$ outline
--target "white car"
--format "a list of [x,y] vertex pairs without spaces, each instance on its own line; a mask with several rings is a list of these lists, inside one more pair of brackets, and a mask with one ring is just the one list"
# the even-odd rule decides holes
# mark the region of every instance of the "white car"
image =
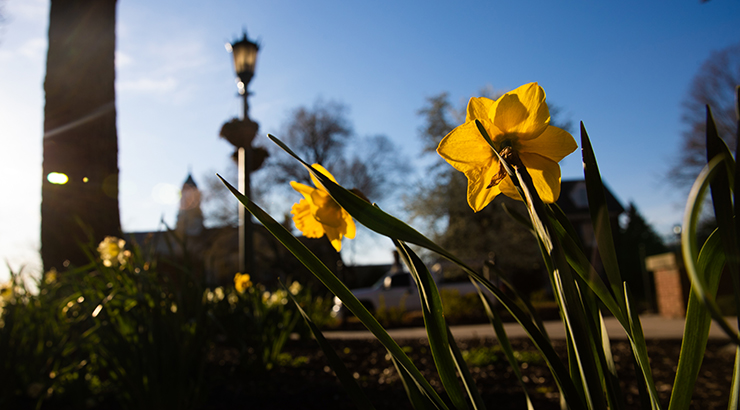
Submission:
[[[420,300],[417,287],[410,273],[392,269],[370,287],[353,289],[351,291],[357,298],[371,313],[382,307],[387,309],[396,308],[409,312],[421,310]],[[452,282],[445,281],[441,273],[441,269],[435,269],[439,273],[433,276],[440,292],[444,290],[457,290],[463,296],[477,292],[475,286],[468,280]],[[331,315],[341,321],[352,315],[343,305],[339,298],[335,297]],[[481,287],[490,301],[494,301],[495,297],[487,290]]]

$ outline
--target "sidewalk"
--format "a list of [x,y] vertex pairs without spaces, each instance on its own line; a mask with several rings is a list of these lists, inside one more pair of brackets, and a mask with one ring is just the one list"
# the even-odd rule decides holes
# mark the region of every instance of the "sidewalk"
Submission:
[[[681,339],[683,334],[684,322],[683,318],[673,319],[664,318],[657,315],[645,315],[640,317],[643,330],[646,339]],[[455,326],[451,328],[453,335],[459,339],[496,338],[495,333],[491,324]],[[329,339],[364,339],[373,338],[372,334],[365,330],[354,330],[350,331],[324,331],[324,336]],[[409,328],[407,329],[392,329],[387,332],[395,339],[407,339],[426,338],[425,328]],[[604,319],[610,339],[626,339],[626,334],[616,319],[609,317]],[[558,321],[545,322],[545,327],[551,339],[565,339],[565,334],[562,323]],[[526,334],[517,322],[503,324],[509,338],[527,338]],[[729,339],[716,324],[712,323],[709,335],[709,339]],[[736,328],[737,320],[733,318],[728,322]]]

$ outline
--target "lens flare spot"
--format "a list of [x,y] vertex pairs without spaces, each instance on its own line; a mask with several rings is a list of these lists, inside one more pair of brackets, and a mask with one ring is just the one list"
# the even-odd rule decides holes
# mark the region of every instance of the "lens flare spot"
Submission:
[[52,172],[47,175],[47,179],[50,183],[60,185],[66,184],[69,180],[68,176],[66,174],[57,172]]
[[89,182],[89,178],[87,177],[83,177],[83,183],[87,183]]
[[178,203],[180,199],[180,191],[175,185],[162,183],[156,185],[153,189],[152,194],[153,199],[158,203],[168,205],[170,205]]

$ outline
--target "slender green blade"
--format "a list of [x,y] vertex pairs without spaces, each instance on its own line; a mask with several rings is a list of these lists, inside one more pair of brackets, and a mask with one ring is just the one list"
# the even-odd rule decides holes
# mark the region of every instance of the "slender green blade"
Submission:
[[740,405],[740,346],[736,346],[735,351],[735,358],[733,370],[733,374],[730,392],[730,395],[728,401],[728,410],[737,410]]
[[710,107],[706,106],[706,132],[707,162],[716,157],[724,157],[726,166],[718,168],[710,183],[710,189],[713,207],[718,229],[725,252],[727,269],[732,281],[735,297],[736,307],[740,309],[740,249],[738,249],[738,232],[735,225],[731,190],[736,171],[736,164],[726,143],[719,136]]
[[580,293],[561,245],[556,235],[554,235],[552,225],[544,204],[535,189],[530,175],[524,167],[518,167],[515,171],[521,187],[525,195],[532,222],[545,255],[545,261],[551,260],[550,273],[555,292],[559,295],[560,307],[566,331],[570,336],[574,347],[573,352],[576,359],[581,382],[584,386],[584,397],[590,408],[597,409],[606,409],[606,400],[600,383],[604,376],[599,370],[596,354],[593,349],[595,344],[594,333],[588,331],[589,325]]
[[289,297],[296,307],[319,345],[340,382],[347,392],[347,393],[358,409],[369,410],[374,410],[374,407],[355,379],[338,356],[333,348],[323,335],[323,334],[311,319],[307,313],[303,310],[298,302],[291,293],[281,282]]
[[409,373],[406,368],[399,364],[397,358],[391,354],[391,360],[398,373],[410,402],[415,410],[420,410],[433,409],[437,408],[434,402],[417,383],[415,379]]
[[432,398],[439,408],[446,409],[447,407],[433,388],[399,346],[375,318],[359,301],[354,295],[323,263],[282,225],[276,221],[268,214],[219,176],[223,182],[232,193],[263,225],[275,237],[335,295],[340,299],[343,303],[389,351],[409,373],[424,390],[427,395]]
[[682,236],[681,241],[685,268],[692,284],[692,289],[708,309],[712,317],[720,327],[735,343],[740,344],[740,337],[735,329],[730,326],[721,313],[712,295],[709,291],[702,275],[697,265],[699,254],[696,238],[696,231],[701,212],[701,205],[712,177],[723,164],[726,159],[725,155],[718,155],[713,158],[702,170],[693,185],[690,191],[684,216]]
[[491,267],[491,271],[496,275],[496,279],[504,285],[509,293],[515,298],[514,301],[519,304],[524,306],[525,310],[531,319],[542,333],[545,338],[550,339],[541,317],[529,299],[520,293],[516,288],[495,265]]
[[[614,316],[620,323],[628,337],[634,351],[640,350],[645,343],[644,338],[641,338],[641,332],[633,333],[633,327],[639,325],[639,322],[633,324],[622,312],[606,286],[598,275],[593,275],[594,269],[583,252],[570,235],[566,234],[560,223],[561,218],[559,215],[553,223],[559,238],[562,242],[568,261],[573,268],[592,291]],[[649,367],[643,367],[649,365],[649,362],[645,360],[640,361],[635,358],[635,362],[638,367],[638,374],[644,379],[640,383],[641,387],[646,384],[645,378],[651,374]],[[633,320],[640,320],[636,318]]]
[[625,409],[626,406],[619,382],[619,378],[611,349],[611,345],[609,337],[602,314],[599,310],[599,325],[601,329],[602,341],[602,346],[601,351],[604,355],[603,359],[608,372],[608,383],[613,385],[607,388],[607,392],[610,402],[610,409]]
[[334,200],[353,217],[368,228],[382,235],[409,243],[418,245],[442,254],[447,252],[417,231],[391,215],[384,212],[348,190],[335,183],[329,178],[317,171],[299,157],[281,141],[272,135],[267,135],[271,140],[301,163],[327,190]]
[[450,350],[459,373],[461,374],[464,386],[469,396],[472,400],[473,407],[476,409],[487,409],[473,379],[466,362],[464,360],[462,355],[448,326],[447,329]]
[[433,358],[443,385],[454,405],[458,409],[467,409],[468,407],[464,394],[458,382],[455,367],[454,359],[451,355],[447,332],[447,326],[444,319],[442,302],[435,281],[421,260],[405,243],[393,240],[401,257],[407,266],[418,288],[424,321]]
[[[737,410],[740,405],[740,345],[736,349],[736,356],[729,402],[728,409]],[[733,191],[734,215],[734,227],[736,237],[740,238],[740,209],[740,168],[736,164],[734,176]],[[736,141],[740,140],[740,85],[736,85],[736,118],[737,122],[736,133]],[[733,283],[735,287],[734,293],[736,305],[736,311],[740,311],[740,295],[737,289],[737,279],[733,277]],[[735,160],[737,160],[740,153],[740,144],[736,144]],[[740,318],[738,320],[740,324]]]
[[654,410],[659,410],[660,406],[655,385],[650,368],[649,357],[644,336],[637,312],[632,309],[632,305],[630,301],[630,296],[629,289],[626,283],[624,285],[624,297],[626,301],[627,314],[631,328],[629,333],[632,337],[630,340],[635,360],[642,372],[648,392],[651,408]]
[[612,295],[609,289],[595,270],[590,261],[583,252],[577,241],[564,226],[570,225],[565,216],[562,212],[554,212],[552,223],[555,232],[562,245],[567,261],[573,269],[587,285],[591,290],[622,325],[626,332],[629,330],[629,324],[617,302]]
[[572,352],[577,364],[578,378],[583,385],[583,392],[590,409],[606,409],[606,402],[601,385],[602,378],[595,360],[592,335],[589,334],[582,304],[577,295],[577,291],[566,269],[561,270],[556,269],[553,274],[557,292],[561,295],[562,300],[561,309],[565,323],[565,327],[573,346]]
[[460,267],[469,275],[491,292],[522,326],[527,334],[543,356],[565,398],[573,410],[588,408],[569,377],[568,372],[548,339],[523,311],[505,294],[497,287],[454,255],[439,246],[409,226],[363,200],[314,169],[302,160],[278,139],[269,134],[269,138],[304,165],[311,173],[327,190],[334,200],[359,222],[371,230],[382,235],[426,248],[446,258]]
[[[734,222],[735,237],[740,241],[740,167],[736,164],[733,176],[733,192],[734,214],[735,215]],[[736,133],[737,131],[736,141],[740,141],[740,84],[736,88],[736,118],[737,122]],[[736,303],[736,310],[740,313],[740,296],[736,287],[735,293]],[[740,158],[740,144],[736,142],[735,162]],[[735,255],[735,257],[740,257],[740,256]]]
[[[687,307],[684,331],[674,385],[668,410],[675,410],[688,408],[690,404],[695,382],[698,376],[705,351],[712,319],[708,308],[702,301],[693,284]],[[725,255],[722,249],[720,234],[715,230],[710,236],[703,247],[696,265],[696,271],[702,275],[705,288],[702,292],[706,292],[712,296],[716,295],[725,261]]]
[[606,201],[605,191],[591,143],[583,123],[581,121],[581,141],[584,171],[589,207],[594,231],[601,259],[613,292],[620,306],[624,305],[621,290],[622,279],[619,269],[612,233],[608,207]]
[[500,315],[495,309],[492,309],[488,300],[482,292],[478,285],[474,282],[472,282],[476,287],[479,297],[483,304],[487,316],[494,329],[498,340],[513,372],[514,372],[521,386],[525,396],[527,407],[528,410],[533,410],[533,405],[520,371],[520,365],[515,356],[514,350],[511,344],[502,322]]
[[602,375],[602,384],[606,392],[606,396],[607,404],[609,409],[624,409],[625,405],[615,365],[612,359],[609,337],[603,322],[602,312],[599,308],[597,296],[591,292],[583,292],[580,290],[587,289],[584,279],[576,278],[576,287],[579,292],[586,317],[587,332],[591,335],[592,350],[594,353],[594,360],[599,374]]
[[726,261],[729,269],[729,274],[736,279],[740,274],[738,268],[740,257],[740,250],[738,250],[738,240],[733,221],[733,207],[731,190],[735,172],[735,162],[727,145],[719,136],[710,108],[707,106],[706,134],[707,154],[707,162],[718,156],[724,156],[726,167],[720,167],[710,183],[711,196],[720,236],[727,256]]

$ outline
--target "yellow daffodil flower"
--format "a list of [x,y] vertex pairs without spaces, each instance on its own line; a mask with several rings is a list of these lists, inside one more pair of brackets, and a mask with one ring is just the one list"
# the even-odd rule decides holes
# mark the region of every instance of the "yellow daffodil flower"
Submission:
[[237,273],[234,278],[235,289],[240,293],[244,293],[248,288],[252,286],[252,283],[249,274],[245,274]]
[[46,272],[43,277],[44,279],[44,283],[47,284],[51,284],[55,282],[57,278],[57,272],[56,268],[52,267],[50,271]]
[[298,294],[303,288],[301,284],[299,282],[295,281],[289,286],[289,292],[293,295],[298,295]]
[[470,206],[476,213],[489,204],[498,194],[503,193],[512,198],[521,200],[518,191],[495,154],[476,126],[475,119],[482,124],[499,153],[513,166],[525,166],[531,176],[536,190],[543,201],[547,203],[555,202],[560,195],[560,169],[558,162],[578,148],[574,138],[566,131],[550,125],[550,116],[543,89],[536,83],[529,83],[505,94],[495,101],[487,98],[471,98],[467,107],[466,121],[444,137],[436,151],[456,169],[464,173],[468,179],[467,197]]
[[[305,197],[298,202],[294,204],[291,210],[296,228],[300,230],[304,236],[311,238],[320,238],[325,234],[338,253],[341,249],[343,236],[353,240],[355,236],[356,227],[349,213],[339,206],[320,183],[312,174],[311,178],[316,188],[311,187],[291,180],[291,186]],[[312,164],[315,169],[335,182],[335,178],[323,167],[318,164]]]
[[126,263],[131,254],[124,250],[126,242],[125,240],[112,236],[107,236],[99,244],[97,250],[105,267],[112,267],[122,265]]

